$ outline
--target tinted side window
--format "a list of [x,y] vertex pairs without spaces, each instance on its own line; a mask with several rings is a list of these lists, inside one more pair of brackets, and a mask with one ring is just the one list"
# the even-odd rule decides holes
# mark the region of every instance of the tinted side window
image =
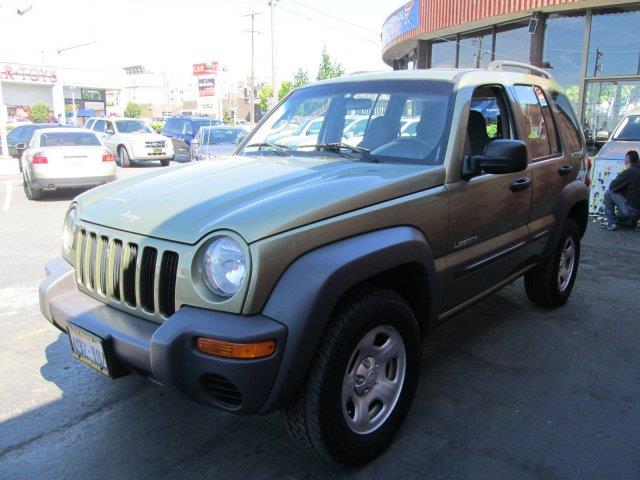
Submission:
[[530,155],[532,159],[544,157],[551,155],[551,146],[549,140],[549,135],[544,115],[536,93],[533,86],[525,85],[515,85],[516,99],[522,111],[522,129],[523,139],[527,144]]
[[552,92],[551,96],[556,107],[556,111],[558,116],[560,132],[562,132],[567,149],[572,152],[583,150],[583,147],[579,131],[579,124],[572,107],[568,99],[564,94],[557,92]]
[[85,127],[86,128],[90,130],[95,121],[95,119],[89,119],[86,124]]
[[166,125],[165,123],[164,131],[168,133],[178,133],[176,128],[177,124],[177,119],[171,119],[167,120]]
[[100,132],[104,132],[106,127],[106,122],[103,120],[97,120],[94,125],[93,128],[93,130]]

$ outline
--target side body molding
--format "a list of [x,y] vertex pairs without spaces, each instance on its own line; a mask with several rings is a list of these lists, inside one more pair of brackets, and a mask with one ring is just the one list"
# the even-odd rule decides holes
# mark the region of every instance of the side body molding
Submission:
[[324,246],[305,254],[290,265],[276,285],[262,313],[266,316],[284,324],[288,331],[287,344],[280,368],[271,393],[262,409],[265,413],[287,404],[298,390],[314,355],[331,314],[340,297],[351,288],[372,277],[400,266],[417,266],[424,281],[424,296],[428,298],[427,309],[428,324],[433,325],[437,316],[438,306],[436,302],[438,289],[433,255],[424,235],[415,228],[405,226],[390,228],[359,235]]

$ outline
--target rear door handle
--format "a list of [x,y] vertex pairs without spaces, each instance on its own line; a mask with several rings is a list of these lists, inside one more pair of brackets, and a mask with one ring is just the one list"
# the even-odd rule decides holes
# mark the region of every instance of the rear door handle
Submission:
[[564,176],[567,175],[572,172],[573,168],[571,165],[562,165],[557,171],[557,172],[560,176]]
[[510,187],[510,188],[512,192],[516,192],[524,190],[528,188],[532,185],[532,182],[530,178],[526,177],[522,177],[515,180],[511,182]]

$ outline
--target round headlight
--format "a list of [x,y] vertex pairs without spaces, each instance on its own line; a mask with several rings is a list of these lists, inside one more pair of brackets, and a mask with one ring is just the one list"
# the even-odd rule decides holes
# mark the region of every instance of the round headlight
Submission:
[[224,297],[230,297],[237,293],[241,288],[246,277],[247,264],[247,260],[240,245],[233,239],[229,237],[220,237],[215,240],[209,245],[204,253],[203,260],[204,279],[208,287],[215,293]]
[[77,223],[77,210],[74,204],[69,209],[66,215],[63,228],[63,246],[65,253],[69,253],[73,249],[73,245],[75,238],[76,229]]

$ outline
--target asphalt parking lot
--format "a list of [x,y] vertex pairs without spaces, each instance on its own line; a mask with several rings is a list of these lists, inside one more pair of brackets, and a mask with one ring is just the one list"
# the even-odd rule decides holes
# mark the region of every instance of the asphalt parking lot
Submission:
[[[0,479],[105,478],[270,478],[390,478],[549,479],[640,479],[640,234],[630,230],[606,232],[591,224],[583,243],[582,260],[573,296],[565,307],[551,312],[531,305],[519,280],[490,298],[469,309],[436,331],[424,344],[422,376],[411,413],[394,444],[381,458],[361,469],[349,471],[327,466],[297,451],[287,436],[279,414],[256,417],[238,417],[200,407],[176,394],[132,375],[113,382],[72,359],[66,339],[39,314],[37,292],[46,259],[59,253],[63,215],[74,193],[57,192],[37,202],[26,201],[17,175],[0,175]],[[120,170],[121,175],[135,175],[145,168]]]

